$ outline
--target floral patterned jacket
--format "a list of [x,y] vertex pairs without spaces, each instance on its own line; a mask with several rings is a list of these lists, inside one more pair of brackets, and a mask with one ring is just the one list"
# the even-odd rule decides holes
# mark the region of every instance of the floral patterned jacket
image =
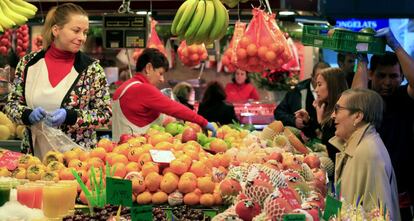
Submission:
[[[70,89],[66,94],[62,102],[61,107],[66,109],[67,115],[65,122],[60,127],[73,141],[80,145],[88,148],[92,147],[96,144],[97,140],[95,128],[108,125],[112,114],[110,103],[110,96],[108,86],[104,72],[98,61],[91,58],[82,52],[78,52],[75,57],[74,68],[79,74]],[[19,62],[16,69],[16,75],[12,91],[9,95],[7,104],[5,108],[6,114],[18,124],[31,125],[28,117],[32,111],[26,104],[25,93],[26,79],[28,68],[45,57],[45,50],[32,53],[25,56]],[[31,138],[31,131],[27,128],[22,145],[22,152],[29,153],[33,153],[33,146]]]

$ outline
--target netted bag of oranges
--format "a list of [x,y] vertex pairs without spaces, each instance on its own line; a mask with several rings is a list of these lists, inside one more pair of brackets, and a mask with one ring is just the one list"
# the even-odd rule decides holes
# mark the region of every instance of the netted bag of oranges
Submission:
[[192,67],[200,64],[201,62],[202,61],[207,59],[208,55],[207,51],[204,44],[202,44],[196,45],[198,44],[187,45],[185,40],[180,43],[180,45],[178,49],[178,54],[179,58],[185,66]]
[[[156,31],[156,26],[158,22],[155,20],[151,18],[151,32],[149,33],[146,47],[149,48],[153,48],[157,49],[166,56],[167,56],[166,50],[163,43],[160,39]],[[141,54],[143,50],[142,48],[139,48],[135,49],[132,56],[134,61],[136,61]]]
[[236,46],[243,36],[246,29],[247,24],[243,22],[237,21],[235,25],[233,37],[232,38],[227,49],[225,50],[221,61],[225,72],[232,73],[236,71],[237,69],[236,62]]
[[291,56],[285,38],[284,40],[276,36],[274,27],[270,27],[269,15],[265,12],[255,7],[252,12],[253,16],[252,20],[250,22],[242,39],[238,42],[236,52],[236,65],[241,69],[250,72],[262,72],[269,69],[277,69],[289,61]]

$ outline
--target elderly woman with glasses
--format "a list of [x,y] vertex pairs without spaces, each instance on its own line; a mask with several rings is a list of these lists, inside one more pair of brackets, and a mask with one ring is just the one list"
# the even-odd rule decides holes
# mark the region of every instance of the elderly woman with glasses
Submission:
[[333,112],[331,116],[336,129],[334,137],[328,141],[340,151],[336,156],[335,175],[335,184],[340,183],[342,197],[348,202],[352,203],[360,199],[364,208],[368,211],[377,206],[379,201],[386,206],[388,212],[391,220],[400,220],[397,189],[396,181],[394,172],[388,152],[376,129],[380,126],[383,113],[383,101],[380,95],[371,90],[365,89],[350,89],[343,92],[336,104]]

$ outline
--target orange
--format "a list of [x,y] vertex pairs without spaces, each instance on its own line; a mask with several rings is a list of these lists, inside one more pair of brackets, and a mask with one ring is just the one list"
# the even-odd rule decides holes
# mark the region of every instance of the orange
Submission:
[[212,181],[211,177],[201,177],[197,179],[197,186],[202,192],[203,193],[213,193],[215,187],[215,183]]
[[104,163],[100,158],[96,157],[92,157],[90,158],[86,161],[87,163],[87,168],[91,168],[93,166],[96,170],[96,168],[100,168],[104,167]]
[[181,177],[178,183],[178,190],[182,193],[187,193],[192,192],[196,189],[197,185],[196,181],[193,179],[186,178]]
[[215,205],[221,205],[222,203],[222,198],[220,193],[219,192],[215,192],[213,193],[214,201]]
[[132,188],[133,192],[134,193],[138,194],[144,192],[145,190],[145,186],[144,181],[142,177],[141,178],[137,177],[135,177],[131,180],[132,184]]
[[156,172],[151,172],[146,176],[144,181],[145,185],[149,191],[153,192],[157,190],[160,186],[160,181],[161,183],[162,176],[160,175]]
[[144,153],[139,157],[138,162],[138,163],[141,168],[146,162],[152,162],[152,159],[150,154],[148,153]]
[[127,173],[134,172],[138,172],[139,170],[139,164],[136,162],[129,162],[126,166]]
[[164,192],[160,191],[157,192],[152,195],[152,203],[155,204],[161,204],[166,203],[168,199],[168,195]]
[[64,154],[64,159],[66,163],[67,166],[69,162],[74,159],[79,159],[78,153],[76,151],[72,150],[68,151],[67,150]]
[[60,180],[74,180],[75,178],[72,173],[71,168],[62,168],[64,169],[60,170],[59,175]]
[[93,149],[90,152],[90,157],[95,157],[99,158],[104,161],[105,161],[106,154],[107,154],[106,150],[102,147],[97,147]]
[[174,145],[171,143],[166,141],[162,141],[158,143],[157,143],[154,148],[154,149],[161,150],[169,150],[173,149]]
[[200,200],[200,199],[199,195],[193,192],[191,192],[186,194],[185,193],[184,199],[184,203],[187,205],[195,205],[199,204]]
[[144,178],[145,177],[151,172],[155,172],[159,174],[159,167],[157,163],[151,162],[147,162],[142,166],[141,171],[142,174]]
[[79,160],[84,162],[88,160],[86,159],[89,159],[90,155],[90,152],[81,152],[79,155]]
[[188,171],[188,167],[187,164],[180,159],[174,159],[174,160],[170,162],[170,168],[172,172],[178,175],[182,175],[184,173]]
[[164,175],[161,181],[160,185],[160,189],[164,192],[168,194],[176,190],[178,186],[178,181],[179,181],[178,177],[174,174],[170,173],[166,173],[168,174]]
[[121,154],[117,154],[111,157],[112,165],[116,164],[117,163],[123,163],[125,165],[129,162],[127,157],[125,155]]
[[180,178],[187,178],[192,180],[196,180],[197,177],[194,173],[190,172],[184,172],[186,173],[182,174]]
[[115,176],[117,176],[123,178],[125,177],[127,171],[126,168],[125,164],[121,163],[115,163],[111,168],[111,173]]
[[193,173],[198,177],[202,177],[206,175],[207,174],[207,170],[205,166],[202,162],[198,161],[197,161],[195,162],[191,165],[191,166],[189,171]]
[[148,191],[146,191],[142,193],[137,195],[136,200],[137,203],[141,205],[144,204],[150,204],[152,201],[152,194]]
[[185,154],[182,155],[178,158],[176,159],[179,159],[186,163],[188,169],[191,165],[192,163],[192,158]]
[[207,193],[202,195],[201,194],[200,200],[200,204],[204,206],[209,207],[213,206],[215,203],[215,199],[213,195],[214,194]]
[[140,156],[143,152],[143,149],[142,148],[138,148],[136,147],[129,150],[128,157],[127,155],[129,161],[138,162],[138,160]]
[[130,147],[128,143],[124,143],[120,145],[119,145],[114,148],[112,152],[113,152],[124,155],[126,158],[128,155],[129,151],[129,147]]

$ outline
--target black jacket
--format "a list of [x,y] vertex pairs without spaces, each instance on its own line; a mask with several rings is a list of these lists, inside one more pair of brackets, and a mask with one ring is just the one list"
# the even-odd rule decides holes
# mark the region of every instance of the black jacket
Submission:
[[[314,98],[311,91],[310,87],[311,79],[306,79],[308,80],[301,81],[293,90],[288,92],[285,97],[282,101],[277,107],[274,112],[274,119],[282,121],[285,126],[291,126],[296,127],[295,122],[295,117],[294,113],[299,110],[303,108],[309,113],[310,119],[309,123],[306,127],[302,129],[306,136],[311,137],[316,137],[315,129],[319,127],[316,117],[316,111],[313,106]],[[306,95],[305,102],[305,107],[302,107],[302,94]]]
[[238,122],[235,112],[233,104],[229,104],[224,101],[219,101],[221,102],[211,103],[207,104],[201,103],[198,109],[198,114],[202,116],[208,120],[210,122],[216,122],[222,125],[227,124],[232,124],[234,119],[234,121]]

